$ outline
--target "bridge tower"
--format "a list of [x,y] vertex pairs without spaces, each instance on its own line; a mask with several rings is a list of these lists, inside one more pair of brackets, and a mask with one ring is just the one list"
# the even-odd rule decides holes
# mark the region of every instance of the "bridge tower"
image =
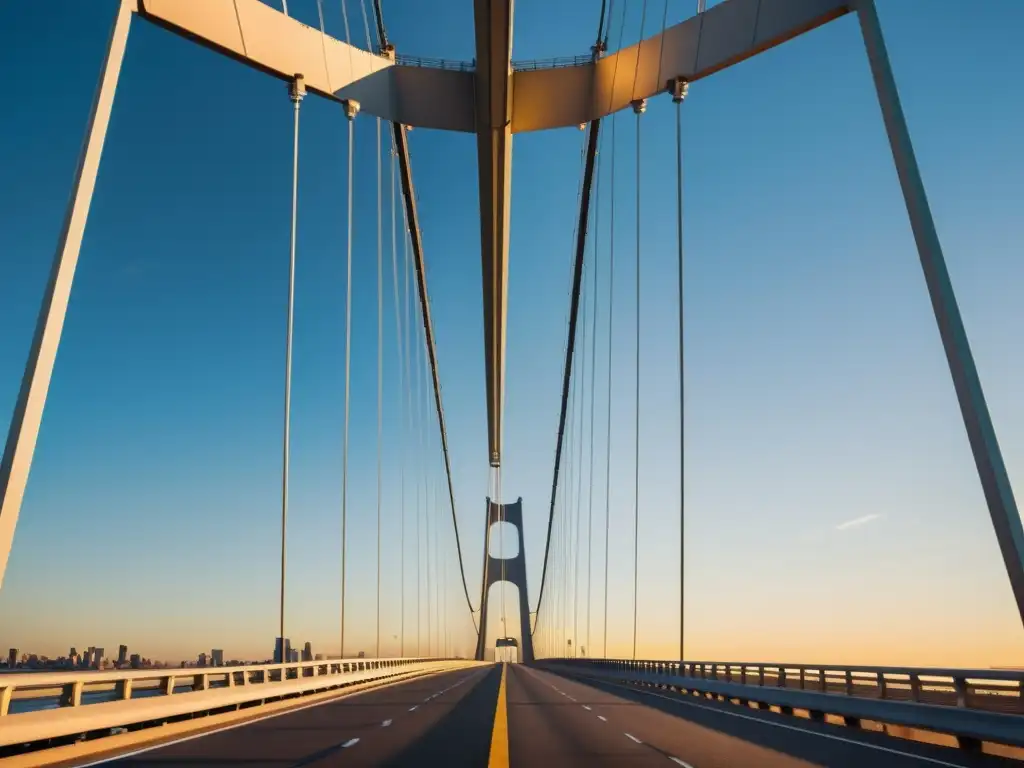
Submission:
[[[480,628],[475,659],[483,661],[487,637],[488,595],[492,584],[505,581],[518,587],[520,623],[520,661],[527,663],[532,662],[534,657],[531,630],[526,571],[525,546],[523,533],[522,500],[521,496],[514,504],[499,504],[487,499],[487,517],[484,547],[484,562],[480,617]],[[505,522],[515,527],[518,537],[518,551],[515,557],[507,559],[492,557],[490,553],[491,534],[497,522]]]

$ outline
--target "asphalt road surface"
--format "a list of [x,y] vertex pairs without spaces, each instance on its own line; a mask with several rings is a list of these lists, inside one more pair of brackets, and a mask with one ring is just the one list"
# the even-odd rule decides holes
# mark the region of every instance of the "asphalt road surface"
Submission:
[[306,766],[461,766],[535,768],[579,766],[620,766],[712,768],[734,767],[781,768],[824,766],[831,768],[908,768],[912,766],[978,767],[1021,766],[1020,762],[924,744],[869,732],[667,693],[562,677],[539,669],[514,665],[479,667],[420,678],[267,717],[119,757],[81,761],[80,766],[184,767],[257,766],[264,768],[298,768]]

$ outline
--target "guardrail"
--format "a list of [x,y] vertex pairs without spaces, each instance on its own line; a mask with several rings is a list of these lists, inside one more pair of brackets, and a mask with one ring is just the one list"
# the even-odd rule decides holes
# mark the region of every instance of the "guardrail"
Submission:
[[431,68],[454,71],[469,72],[475,71],[475,62],[456,60],[450,60],[441,58],[414,56],[400,53],[395,56],[396,64],[407,66]]
[[1024,747],[1024,670],[918,668],[756,663],[646,661],[578,659],[545,659],[539,665],[605,680],[645,685],[654,685],[766,706],[777,706],[789,714],[795,709],[805,710],[816,720],[827,714],[841,716],[849,726],[867,720],[953,734],[966,747],[983,740]]
[[544,69],[553,69],[580,66],[592,63],[594,59],[592,55],[578,55],[576,56],[567,56],[535,60],[511,61],[511,69],[514,71],[534,71]]
[[387,678],[441,671],[475,663],[462,660],[430,659],[340,659],[237,667],[52,672],[0,674],[0,748],[119,728],[129,728],[214,711],[221,711]]

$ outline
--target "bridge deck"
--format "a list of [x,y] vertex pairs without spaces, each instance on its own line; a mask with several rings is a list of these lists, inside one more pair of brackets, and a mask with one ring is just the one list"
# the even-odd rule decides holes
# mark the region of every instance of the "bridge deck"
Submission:
[[[513,664],[507,667],[506,690],[510,765],[518,766],[690,766],[696,768],[754,765],[770,768],[876,766],[882,768],[910,766],[1020,766],[1016,761],[930,745],[869,732],[711,702],[602,683],[587,684],[534,668]],[[105,765],[161,767],[252,763],[263,766],[416,765],[488,766],[500,677],[500,665],[442,673],[251,721],[241,725],[171,742],[144,752],[110,756]],[[96,765],[95,758],[65,765]]]

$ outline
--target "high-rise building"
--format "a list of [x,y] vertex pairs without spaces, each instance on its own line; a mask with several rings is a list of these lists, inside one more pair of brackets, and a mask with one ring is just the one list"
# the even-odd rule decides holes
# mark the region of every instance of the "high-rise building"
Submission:
[[140,654],[132,654],[130,657],[130,664],[132,669],[138,669],[142,666],[141,662],[141,658]]
[[[292,659],[292,651],[290,641],[290,639],[278,637],[276,638],[274,656],[274,663],[281,663],[290,662]],[[282,642],[283,644],[283,651],[282,648]]]
[[223,649],[212,649],[211,654],[211,666],[219,667],[224,666]]
[[121,644],[119,647],[118,659],[117,662],[119,666],[126,664],[128,659],[128,649],[127,645]]
[[92,666],[96,669],[100,669],[102,665],[102,661],[104,658],[104,649],[101,647],[96,647],[94,650],[94,654],[92,662]]
[[10,648],[9,651],[7,665],[8,663],[8,668],[12,669],[17,666],[18,650],[17,648]]
[[71,647],[69,653],[69,658],[73,659],[74,658],[78,656],[78,653],[76,647]]
[[204,652],[198,655],[197,666],[200,667],[207,667],[207,654]]
[[311,644],[311,642],[307,641],[304,646],[302,657],[302,661],[313,661],[313,654]]

